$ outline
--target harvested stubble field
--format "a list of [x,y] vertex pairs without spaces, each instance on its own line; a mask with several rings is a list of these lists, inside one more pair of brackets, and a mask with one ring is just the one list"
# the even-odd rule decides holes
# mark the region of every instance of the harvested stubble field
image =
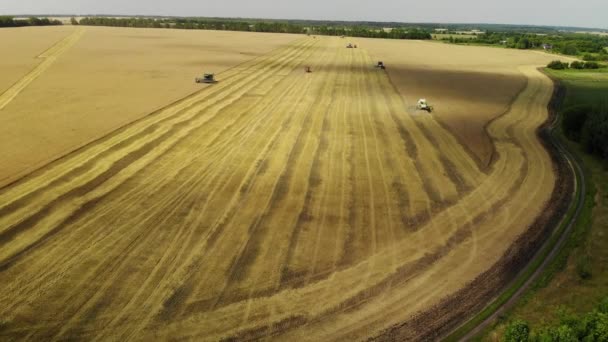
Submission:
[[[112,105],[124,111],[139,108],[126,118],[107,110],[108,94],[96,92],[104,85],[88,82],[81,101],[64,109],[65,121],[55,122],[55,116],[46,117],[46,131],[81,129],[84,133],[64,144],[61,133],[44,142],[44,149],[63,145],[53,153],[75,150],[0,189],[0,334],[3,338],[46,339],[185,339],[212,340],[269,337],[285,340],[418,339],[445,332],[437,327],[451,327],[488,297],[472,299],[459,293],[480,276],[497,266],[507,254],[517,250],[517,239],[539,223],[538,217],[551,211],[550,201],[556,181],[553,162],[535,134],[545,120],[553,83],[535,69],[549,58],[540,55],[481,48],[468,50],[443,44],[360,40],[360,49],[345,49],[345,39],[291,36],[280,47],[219,73],[219,82],[146,116],[137,114],[149,107],[129,104],[128,97],[119,93]],[[27,97],[44,95],[44,75],[53,72],[61,90],[69,69],[81,69],[79,54],[90,34],[156,35],[167,30],[84,29],[75,43],[0,111],[0,118],[16,127],[40,124],[12,113],[52,111],[53,97],[36,104]],[[2,151],[24,144],[40,144],[38,134],[3,137]],[[181,88],[172,81],[177,90],[169,96],[157,90],[144,97],[155,104],[192,91],[192,84]],[[437,110],[431,115],[413,109],[416,97],[428,97]],[[32,163],[2,170],[7,178],[31,168]],[[208,33],[175,31],[169,41]],[[172,79],[193,82],[186,69],[178,69]],[[130,88],[154,77],[136,72]],[[388,74],[372,67],[378,58],[388,63]],[[108,134],[105,121],[128,124]],[[499,275],[483,281],[494,286],[509,280]],[[447,299],[459,304],[437,317]],[[0,165],[12,162],[13,154],[2,155]],[[498,287],[479,292],[491,297]],[[314,72],[303,73],[307,64]]]
[[201,76],[203,72],[220,72],[267,53],[295,40],[297,36],[280,34],[274,35],[211,31],[192,31],[78,27],[37,27],[37,28],[0,29],[0,42],[9,48],[0,62],[0,154],[0,187],[61,156],[118,128],[200,89],[193,81],[195,76]]

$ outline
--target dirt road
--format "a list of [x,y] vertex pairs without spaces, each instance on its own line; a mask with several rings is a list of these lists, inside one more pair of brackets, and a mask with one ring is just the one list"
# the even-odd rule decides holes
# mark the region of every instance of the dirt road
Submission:
[[[529,83],[507,112],[487,126],[498,156],[489,170],[482,170],[454,135],[427,113],[414,110],[395,89],[384,71],[373,68],[374,61],[365,49],[346,49],[339,38],[306,38],[218,75],[219,83],[89,144],[0,191],[0,337],[34,339],[183,339],[212,340],[264,337],[304,340],[362,339],[388,332],[403,339],[416,339],[434,326],[402,331],[391,329],[425,311],[462,288],[501,259],[513,242],[545,211],[555,182],[551,160],[536,136],[535,129],[546,120],[551,83],[532,66],[520,67]],[[304,73],[304,65],[312,66],[313,73]]]

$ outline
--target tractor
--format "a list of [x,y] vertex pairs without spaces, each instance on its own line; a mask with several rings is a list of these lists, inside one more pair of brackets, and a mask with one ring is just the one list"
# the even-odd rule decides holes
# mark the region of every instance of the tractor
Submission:
[[379,68],[383,70],[386,69],[386,68],[383,62],[382,61],[378,61],[376,67],[377,68]]

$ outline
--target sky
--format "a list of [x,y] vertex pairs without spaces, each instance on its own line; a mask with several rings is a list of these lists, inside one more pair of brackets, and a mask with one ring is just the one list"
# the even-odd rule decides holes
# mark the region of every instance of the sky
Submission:
[[0,0],[0,14],[95,14],[228,17],[291,19],[347,20],[453,23],[489,23],[587,27],[608,29],[608,0],[438,0],[262,0]]

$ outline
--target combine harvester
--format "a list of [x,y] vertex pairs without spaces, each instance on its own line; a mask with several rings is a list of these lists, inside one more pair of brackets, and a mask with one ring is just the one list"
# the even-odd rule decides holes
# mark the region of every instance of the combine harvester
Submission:
[[416,108],[419,110],[424,110],[428,112],[429,113],[431,113],[433,109],[433,107],[428,104],[426,99],[419,99]]
[[203,77],[202,78],[200,77],[195,78],[195,82],[198,83],[205,83],[209,84],[216,83],[217,81],[215,78],[214,74],[210,73],[205,73]]

